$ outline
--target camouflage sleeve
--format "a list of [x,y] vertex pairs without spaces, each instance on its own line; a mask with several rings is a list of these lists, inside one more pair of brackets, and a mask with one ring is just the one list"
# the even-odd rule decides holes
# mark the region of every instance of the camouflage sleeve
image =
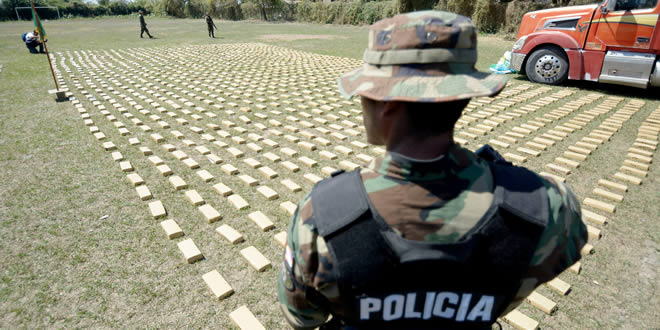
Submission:
[[566,185],[551,178],[544,177],[544,184],[547,190],[549,202],[550,214],[548,225],[542,234],[536,249],[531,260],[530,267],[522,281],[522,284],[514,300],[507,310],[508,311],[514,308],[519,304],[538,286],[554,278],[576,262],[581,258],[581,249],[587,242],[588,236],[586,227],[582,220],[580,204],[575,195]]
[[542,236],[532,259],[530,272],[534,274],[542,283],[554,278],[581,258],[581,250],[587,242],[588,237],[586,225],[582,221],[580,204],[575,195],[566,185],[549,177],[545,183],[547,188],[551,213],[548,225]]
[[327,300],[317,291],[316,274],[319,267],[319,246],[326,246],[323,239],[310,224],[305,222],[312,214],[312,206],[310,194],[300,202],[294,215],[287,234],[287,242],[284,252],[282,264],[279,272],[277,289],[280,306],[285,318],[294,329],[312,329],[325,323],[330,312],[323,306],[327,306]]

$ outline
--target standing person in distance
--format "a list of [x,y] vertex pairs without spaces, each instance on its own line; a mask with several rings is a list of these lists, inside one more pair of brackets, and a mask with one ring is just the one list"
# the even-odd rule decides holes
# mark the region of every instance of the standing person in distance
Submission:
[[368,143],[386,146],[387,152],[365,168],[346,173],[341,171],[318,183],[299,204],[289,229],[277,286],[280,305],[285,318],[294,329],[311,329],[318,327],[353,329],[489,329],[496,320],[516,307],[538,286],[554,278],[581,258],[580,251],[587,241],[586,227],[581,219],[580,205],[572,191],[562,183],[508,163],[494,150],[486,148],[475,153],[454,143],[454,125],[472,97],[497,95],[506,85],[506,77],[479,72],[474,67],[477,58],[476,29],[469,18],[448,12],[424,11],[404,14],[382,20],[371,26],[363,66],[339,77],[339,90],[345,98],[360,95]]
[[208,12],[207,12],[205,16],[205,20],[207,25],[209,36],[209,37],[214,38],[215,38],[214,33],[214,28],[217,29],[211,17]]
[[138,12],[141,30],[140,37],[143,38],[143,34],[146,32],[150,39],[154,37],[150,34],[148,28],[147,30],[147,25],[144,18],[142,9],[141,11],[140,9],[139,12]]

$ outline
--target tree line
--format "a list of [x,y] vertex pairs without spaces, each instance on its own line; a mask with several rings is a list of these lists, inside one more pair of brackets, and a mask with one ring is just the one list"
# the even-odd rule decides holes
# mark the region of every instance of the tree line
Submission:
[[[515,33],[524,13],[547,8],[601,2],[597,0],[409,0],[345,0],[328,2],[305,0],[290,2],[282,0],[136,0],[132,1],[120,0],[97,0],[99,3],[87,3],[80,0],[35,0],[35,6],[53,6],[58,8],[61,16],[65,18],[129,15],[134,14],[141,10],[148,14],[181,18],[202,18],[208,11],[213,17],[229,20],[240,20],[249,19],[273,21],[294,21],[327,24],[349,24],[353,25],[370,24],[380,19],[409,11],[432,9],[447,10],[471,17],[481,32],[496,32]],[[30,7],[30,0],[0,0],[0,20],[16,20],[15,7]],[[37,9],[41,19],[57,18],[57,11],[53,9]],[[30,10],[23,9],[19,11],[20,19],[31,19]]]

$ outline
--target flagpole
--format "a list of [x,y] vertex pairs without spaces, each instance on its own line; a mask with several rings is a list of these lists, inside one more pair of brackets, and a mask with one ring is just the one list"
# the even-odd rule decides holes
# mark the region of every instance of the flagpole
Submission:
[[59,91],[60,90],[54,72],[49,54],[46,41],[43,42],[43,43],[50,68],[55,84],[57,91]]
[[[39,31],[40,35],[40,37],[44,46],[50,69],[56,88],[57,91],[59,91],[59,86],[56,79],[52,65],[47,46],[47,43],[45,39],[43,39],[43,31]],[[34,0],[31,0],[31,4],[34,14],[35,15],[36,15],[36,11],[34,3]],[[39,20],[39,26],[41,26],[40,20],[38,17],[37,20]]]

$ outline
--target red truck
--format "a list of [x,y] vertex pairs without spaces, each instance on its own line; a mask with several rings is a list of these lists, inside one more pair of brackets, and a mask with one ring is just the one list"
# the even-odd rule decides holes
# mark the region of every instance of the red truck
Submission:
[[660,39],[657,25],[660,12],[659,0],[605,0],[600,4],[578,6],[535,11],[524,15],[520,27],[517,40],[513,47],[510,65],[511,69],[525,73],[529,79],[536,82],[555,85],[562,83],[565,79],[584,80],[646,88],[650,86],[660,86],[660,64],[658,57],[660,50]]

